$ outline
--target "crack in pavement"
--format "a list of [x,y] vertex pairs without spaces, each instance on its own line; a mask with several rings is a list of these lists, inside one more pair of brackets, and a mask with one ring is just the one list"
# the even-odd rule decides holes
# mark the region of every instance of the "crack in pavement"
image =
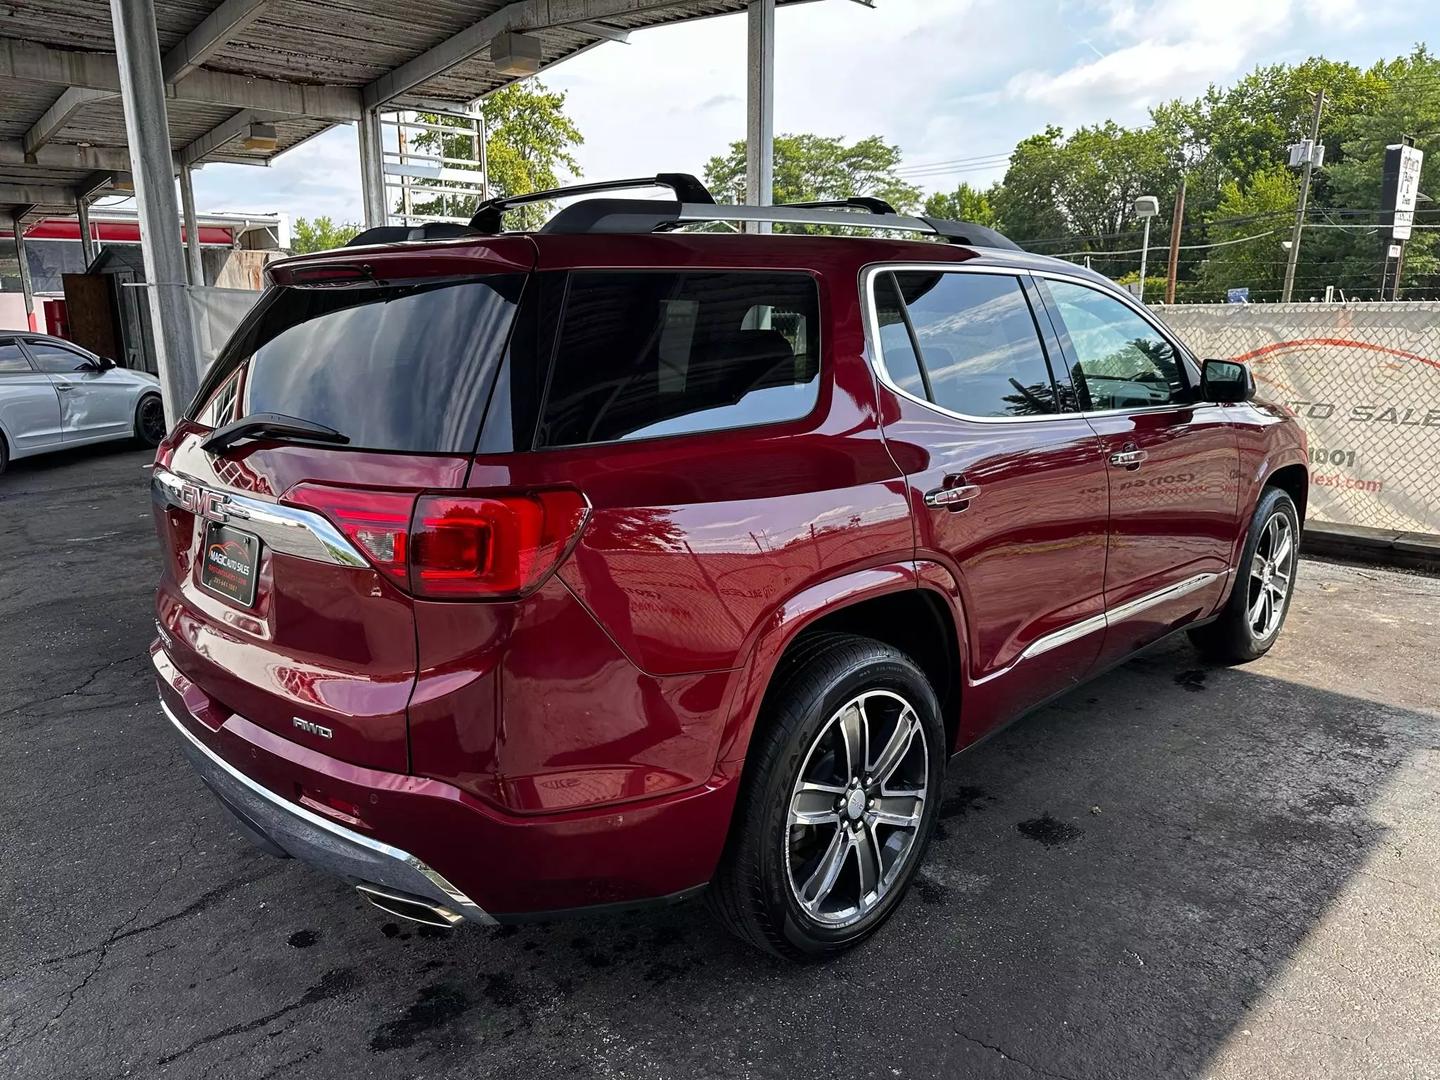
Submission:
[[1053,1072],[1014,1056],[1000,1047],[983,1041],[954,1028],[954,1034],[974,1045],[999,1055],[1002,1059],[1016,1063],[1035,1075],[1046,1077],[1052,1080],[1078,1080],[1078,1078],[1061,1073]]
[[95,962],[79,982],[68,990],[64,1002],[56,1013],[47,1020],[41,1028],[18,1039],[10,1038],[0,1045],[0,1052],[9,1051],[37,1037],[57,1024],[74,1003],[77,997],[101,970],[112,947],[120,940],[122,935],[160,895],[168,884],[179,875],[187,858],[197,850],[202,836],[198,824],[192,822],[190,843],[177,859],[174,867],[156,886],[149,896],[121,923],[112,929],[104,942],[99,947]]
[[88,696],[82,692],[91,685],[104,673],[114,667],[148,657],[148,645],[145,650],[109,661],[91,670],[78,686],[57,694],[49,694],[0,710],[0,717],[5,717],[48,702],[59,701],[72,696]]

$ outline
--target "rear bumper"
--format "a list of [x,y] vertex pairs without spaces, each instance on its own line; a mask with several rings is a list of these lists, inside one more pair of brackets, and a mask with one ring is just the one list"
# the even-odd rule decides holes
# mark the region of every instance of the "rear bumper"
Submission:
[[445,915],[490,925],[496,921],[439,873],[410,852],[356,832],[273,793],[225,761],[196,737],[162,699],[161,708],[182,737],[182,749],[197,773],[258,845],[276,855],[296,858],[372,891],[375,887],[428,901]]
[[[442,780],[357,766],[282,737],[224,708],[177,668],[159,641],[152,648],[160,700],[193,766],[254,841],[275,854],[290,855],[350,881],[384,893],[414,898],[476,923],[511,922],[571,911],[662,902],[686,895],[710,881],[725,842],[738,785],[723,779],[675,795],[603,809],[535,815],[511,815]],[[323,814],[327,802],[353,807],[358,815],[339,822]]]

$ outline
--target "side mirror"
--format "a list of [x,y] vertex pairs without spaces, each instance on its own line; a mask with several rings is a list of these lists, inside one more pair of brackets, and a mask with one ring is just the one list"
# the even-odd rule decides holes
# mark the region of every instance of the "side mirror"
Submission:
[[1232,403],[1251,400],[1255,393],[1253,377],[1248,367],[1237,362],[1217,359],[1206,359],[1203,363],[1201,376],[1200,397],[1205,401],[1217,403]]
[[105,371],[113,369],[118,366],[115,360],[102,356],[98,358],[98,370]]

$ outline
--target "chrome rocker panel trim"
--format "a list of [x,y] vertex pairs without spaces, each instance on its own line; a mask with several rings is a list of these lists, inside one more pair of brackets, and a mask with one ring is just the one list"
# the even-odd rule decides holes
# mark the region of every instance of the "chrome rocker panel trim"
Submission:
[[161,710],[184,738],[182,747],[192,765],[224,805],[251,831],[288,855],[354,883],[380,887],[434,904],[448,915],[485,925],[496,925],[495,920],[440,874],[411,853],[354,831],[276,795],[229,764],[199,740],[162,699]]
[[[351,567],[367,567],[367,561],[349,540],[326,518],[315,512],[281,504],[275,500],[210,487],[157,465],[152,470],[152,498],[161,505],[186,509],[204,518],[233,524],[255,534],[271,549],[301,558]],[[211,496],[220,513],[199,513],[186,493],[186,487],[198,495]]]
[[1151,608],[1200,590],[1218,579],[1229,576],[1231,570],[1222,574],[1209,572],[1198,574],[1184,580],[1095,615],[1036,639],[1010,664],[975,681],[974,685],[983,684],[1010,672],[1019,664],[1114,624],[1137,615]]

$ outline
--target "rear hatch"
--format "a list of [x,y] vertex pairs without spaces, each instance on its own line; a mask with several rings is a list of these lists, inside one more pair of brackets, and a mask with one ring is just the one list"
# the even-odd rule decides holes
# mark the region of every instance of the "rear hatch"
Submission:
[[[574,506],[530,499],[519,505],[471,505],[444,495],[464,485],[485,412],[534,260],[534,245],[525,238],[499,238],[481,244],[427,245],[422,249],[370,249],[278,264],[271,271],[277,285],[265,294],[207,375],[194,409],[160,448],[155,474],[156,518],[165,563],[156,606],[162,637],[173,664],[205,697],[201,718],[217,725],[233,712],[284,737],[358,765],[399,772],[409,769],[406,711],[418,670],[413,598],[476,588],[476,540],[511,527],[532,538],[544,534],[546,514],[564,516]],[[511,572],[477,587],[500,594],[526,585]]]

